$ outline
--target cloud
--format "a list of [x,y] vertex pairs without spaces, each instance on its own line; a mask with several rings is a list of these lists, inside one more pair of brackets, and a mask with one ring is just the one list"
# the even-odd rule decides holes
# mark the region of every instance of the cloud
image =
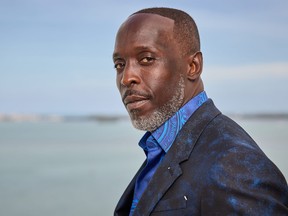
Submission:
[[215,99],[220,110],[230,113],[238,113],[287,112],[288,108],[288,104],[285,98],[288,91],[288,62],[273,62],[269,63],[255,64],[236,66],[208,66],[204,68],[203,77],[205,88],[210,98]]
[[273,62],[271,63],[266,63],[246,65],[234,66],[236,65],[230,66],[208,66],[204,68],[203,76],[207,81],[228,80],[241,80],[276,79],[288,79],[288,62]]

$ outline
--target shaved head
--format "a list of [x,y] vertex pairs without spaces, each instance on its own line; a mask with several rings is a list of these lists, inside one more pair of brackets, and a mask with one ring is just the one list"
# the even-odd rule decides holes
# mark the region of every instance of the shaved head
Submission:
[[192,17],[185,12],[183,11],[171,8],[146,8],[148,9],[143,9],[134,13],[134,14],[131,15],[142,13],[155,14],[172,19],[173,21],[174,19],[174,37],[177,42],[179,45],[183,56],[190,55],[191,55],[199,51],[200,51],[200,39],[198,29],[196,24]]

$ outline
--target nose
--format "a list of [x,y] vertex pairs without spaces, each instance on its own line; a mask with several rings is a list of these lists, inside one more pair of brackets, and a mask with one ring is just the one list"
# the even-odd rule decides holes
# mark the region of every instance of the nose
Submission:
[[137,68],[131,63],[126,62],[125,68],[124,69],[122,73],[122,78],[121,76],[120,84],[127,87],[131,87],[132,85],[139,84],[141,80],[137,71]]

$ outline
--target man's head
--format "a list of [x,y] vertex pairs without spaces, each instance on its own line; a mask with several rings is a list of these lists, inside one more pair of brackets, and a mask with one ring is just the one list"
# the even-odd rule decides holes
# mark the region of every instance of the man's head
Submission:
[[143,9],[133,14],[145,13],[150,14],[155,14],[172,19],[174,22],[174,26],[173,30],[174,34],[174,38],[179,45],[180,48],[183,56],[190,54],[194,54],[195,52],[200,51],[200,39],[198,29],[196,24],[192,17],[183,11],[175,9],[169,8],[146,8],[148,9]]
[[117,73],[117,86],[119,90],[124,104],[135,127],[142,130],[154,131],[167,120],[181,107],[192,98],[204,89],[200,76],[202,69],[202,55],[200,51],[200,45],[197,27],[191,17],[185,13],[179,10],[163,8],[152,8],[139,11],[131,15],[121,26],[117,34],[114,51],[113,59]]

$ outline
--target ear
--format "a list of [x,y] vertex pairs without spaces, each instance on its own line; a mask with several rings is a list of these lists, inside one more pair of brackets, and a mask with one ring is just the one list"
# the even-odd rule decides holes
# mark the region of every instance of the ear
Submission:
[[199,51],[190,56],[188,56],[189,66],[189,68],[187,72],[187,76],[189,80],[194,81],[199,78],[202,72],[203,64],[203,60],[202,53]]

